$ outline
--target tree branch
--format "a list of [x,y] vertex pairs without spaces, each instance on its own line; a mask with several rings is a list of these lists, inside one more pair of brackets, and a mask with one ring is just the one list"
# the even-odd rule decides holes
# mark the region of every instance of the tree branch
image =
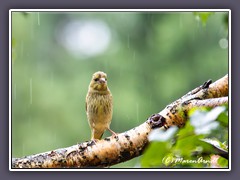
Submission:
[[213,107],[229,103],[228,102],[228,74],[220,79],[213,83],[210,79],[202,85],[191,91],[179,99],[170,104],[160,112],[149,117],[146,122],[130,130],[114,136],[108,137],[104,139],[96,141],[88,141],[72,146],[34,155],[27,156],[20,158],[12,158],[12,168],[75,168],[98,167],[105,167],[120,163],[141,155],[148,143],[148,135],[152,129],[164,127],[165,128],[175,125],[179,127],[183,127],[188,117],[188,112],[191,108],[203,106]]

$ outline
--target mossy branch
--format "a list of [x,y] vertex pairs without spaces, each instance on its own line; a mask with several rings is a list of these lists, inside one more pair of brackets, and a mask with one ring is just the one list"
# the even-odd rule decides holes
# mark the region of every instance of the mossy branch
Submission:
[[78,168],[101,167],[105,167],[120,163],[141,155],[148,143],[148,135],[152,129],[159,128],[167,128],[174,125],[181,127],[183,126],[188,118],[188,112],[191,108],[203,106],[213,107],[229,103],[228,102],[228,75],[225,76],[213,83],[210,79],[202,85],[191,91],[179,99],[170,104],[160,112],[149,117],[146,122],[128,131],[118,134],[118,136],[113,136],[97,141],[89,141],[68,147],[34,155],[27,156],[20,158],[12,158],[12,168]]

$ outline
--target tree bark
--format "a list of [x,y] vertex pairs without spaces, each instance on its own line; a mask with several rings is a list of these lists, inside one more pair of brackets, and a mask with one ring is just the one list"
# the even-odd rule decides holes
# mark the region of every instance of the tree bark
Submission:
[[88,141],[72,146],[34,155],[27,156],[20,158],[12,158],[12,168],[74,168],[105,167],[120,163],[141,155],[148,143],[148,135],[152,129],[159,128],[163,128],[167,129],[171,126],[175,125],[182,128],[188,118],[188,112],[191,108],[204,106],[213,107],[225,104],[228,104],[228,75],[225,76],[213,83],[210,79],[202,85],[196,88],[177,100],[167,106],[160,112],[149,117],[146,122],[128,131],[121,133],[116,136],[112,136],[101,140]]

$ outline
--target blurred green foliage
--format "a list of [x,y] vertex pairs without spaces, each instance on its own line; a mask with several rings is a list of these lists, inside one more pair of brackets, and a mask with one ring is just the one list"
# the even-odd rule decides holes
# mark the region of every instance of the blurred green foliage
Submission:
[[207,21],[212,14],[214,14],[214,12],[194,12],[194,16],[195,15],[197,19],[200,19],[204,27],[205,26],[206,26]]
[[[217,107],[211,110],[195,109],[190,118],[190,121],[187,122],[184,128],[173,131],[175,132],[165,140],[161,139],[163,132],[167,133],[172,129],[177,127],[172,127],[166,131],[162,130],[153,130],[156,132],[151,132],[150,137],[151,137],[149,145],[145,151],[141,159],[141,167],[144,168],[210,168],[214,166],[218,166],[220,168],[228,168],[228,160],[224,156],[220,156],[217,161],[217,164],[211,157],[212,155],[217,154],[225,153],[227,157],[228,147],[228,124],[224,125],[220,123],[214,127],[209,125],[209,121],[215,122],[215,123],[219,122],[219,117],[225,121],[228,121],[228,108],[224,106],[220,107]],[[201,123],[204,122],[205,124]]]
[[[85,98],[91,77],[95,71],[102,70],[108,74],[108,84],[114,98],[114,111],[111,129],[119,133],[130,129],[142,123],[152,114],[158,112],[171,102],[209,79],[216,80],[228,73],[228,48],[221,48],[219,44],[220,40],[227,37],[228,33],[222,23],[226,13],[222,12],[216,12],[208,18],[207,24],[203,26],[191,12],[24,12],[12,12],[12,37],[13,41],[12,68],[12,157],[19,157],[43,152],[72,145],[90,139],[90,130],[87,122],[85,110]],[[72,20],[89,22],[95,20],[103,22],[107,25],[111,33],[111,39],[107,49],[98,55],[88,57],[81,55],[76,55],[67,50],[64,43],[59,42],[63,35],[58,33]],[[132,160],[113,167],[132,167],[140,163],[139,157]],[[105,132],[104,136],[110,136],[110,132]],[[70,40],[75,42],[78,38]],[[91,35],[88,40],[91,41]]]

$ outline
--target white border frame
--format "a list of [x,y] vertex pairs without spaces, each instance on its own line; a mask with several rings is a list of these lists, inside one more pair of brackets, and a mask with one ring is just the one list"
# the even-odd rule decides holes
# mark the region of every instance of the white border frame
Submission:
[[[9,171],[231,171],[231,114],[231,10],[229,9],[10,9],[9,12]],[[12,97],[11,99],[12,91],[12,53],[12,25],[11,27],[12,19],[12,12],[194,12],[192,11],[199,12],[224,12],[224,11],[229,13],[229,22],[228,31],[229,35],[228,44],[228,62],[229,92],[229,103],[228,101],[229,107],[229,145],[229,168],[227,169],[216,168],[206,169],[203,168],[199,169],[151,169],[137,168],[139,169],[134,168],[128,169],[123,168],[121,169],[79,169],[40,169],[12,169],[12,156],[11,152],[12,146],[11,142],[12,126],[12,119],[11,115],[12,109]]]

